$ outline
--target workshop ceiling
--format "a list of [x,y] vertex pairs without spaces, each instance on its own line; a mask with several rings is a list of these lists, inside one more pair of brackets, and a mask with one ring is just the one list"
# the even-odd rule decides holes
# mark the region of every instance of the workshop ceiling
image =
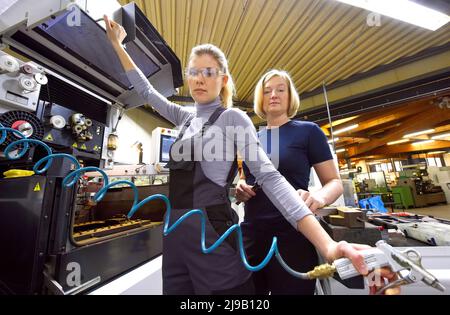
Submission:
[[[191,48],[196,45],[209,42],[219,46],[228,57],[232,74],[236,83],[237,91],[236,100],[241,107],[251,107],[253,99],[254,86],[261,75],[272,68],[279,68],[289,71],[300,94],[315,90],[321,86],[323,81],[330,84],[396,61],[402,58],[415,55],[432,47],[442,46],[450,42],[450,23],[434,32],[386,17],[381,17],[381,26],[369,27],[366,22],[369,12],[332,0],[135,0],[138,5],[176,53],[185,67]],[[180,96],[190,96],[185,86],[180,91]],[[123,5],[132,1],[126,0],[119,0]]]
[[[382,108],[377,111],[351,117],[338,121],[333,122],[333,128],[337,153],[340,159],[347,158],[366,159],[382,157],[401,157],[408,153],[435,152],[447,152],[450,148],[450,95],[439,97],[430,96],[417,101],[404,103],[399,105]],[[320,126],[326,135],[330,136],[330,123]],[[354,126],[351,130],[342,133],[338,131]],[[414,135],[414,133],[426,131],[426,133]]]

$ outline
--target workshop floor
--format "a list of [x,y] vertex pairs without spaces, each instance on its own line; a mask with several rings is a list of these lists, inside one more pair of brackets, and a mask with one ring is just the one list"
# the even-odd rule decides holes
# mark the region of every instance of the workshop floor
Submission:
[[429,207],[417,208],[412,208],[406,211],[410,212],[423,215],[429,215],[440,218],[446,219],[450,219],[450,204],[446,204],[448,205],[438,205]]

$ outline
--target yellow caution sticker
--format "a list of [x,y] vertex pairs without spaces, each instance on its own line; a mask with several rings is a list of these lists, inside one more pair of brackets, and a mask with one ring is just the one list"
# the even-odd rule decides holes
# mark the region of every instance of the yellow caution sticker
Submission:
[[82,144],[81,149],[83,150],[87,150],[87,148],[85,144]]
[[100,149],[98,145],[95,145],[93,149],[93,150],[97,152],[97,151],[101,150]]
[[50,134],[46,134],[48,135],[44,137],[44,140],[51,142],[55,141],[54,140],[54,139],[51,133],[48,133]]
[[41,191],[40,185],[38,182],[34,188],[34,191],[37,192]]
[[78,148],[78,144],[76,142],[71,146],[74,148]]

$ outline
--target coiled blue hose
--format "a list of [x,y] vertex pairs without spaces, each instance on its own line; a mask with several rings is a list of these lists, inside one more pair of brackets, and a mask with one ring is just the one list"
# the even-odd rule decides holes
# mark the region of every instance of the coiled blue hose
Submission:
[[[133,190],[134,199],[132,207],[127,215],[129,219],[146,203],[153,200],[160,199],[164,201],[166,208],[165,221],[163,231],[164,236],[166,236],[177,228],[184,220],[193,215],[200,215],[201,219],[201,249],[206,254],[213,252],[233,232],[237,233],[239,249],[241,258],[244,265],[249,271],[258,271],[264,268],[269,262],[274,255],[282,266],[287,272],[296,277],[304,279],[309,279],[306,273],[301,273],[290,268],[282,258],[277,247],[277,238],[273,237],[272,243],[268,252],[262,262],[254,266],[249,264],[244,248],[242,232],[240,224],[235,224],[228,229],[214,244],[209,247],[206,246],[206,219],[204,211],[197,209],[192,210],[186,213],[170,226],[169,225],[171,209],[171,205],[169,200],[165,195],[157,194],[147,197],[139,202],[138,190],[134,183],[125,180],[109,183],[109,179],[106,173],[98,167],[82,167],[73,155],[59,153],[53,154],[51,148],[42,141],[31,139],[26,139],[19,131],[9,128],[5,128],[0,123],[0,145],[6,140],[7,132],[11,132],[19,137],[20,139],[9,144],[4,151],[5,155],[10,159],[17,159],[22,157],[29,148],[29,143],[42,146],[46,151],[48,155],[40,160],[34,165],[33,170],[36,174],[41,174],[47,171],[55,158],[66,158],[75,164],[75,170],[69,173],[63,180],[63,186],[70,187],[74,185],[84,172],[90,172],[95,171],[100,173],[103,178],[103,186],[95,195],[94,200],[98,202],[103,199],[108,190],[117,185],[129,185]],[[23,145],[15,157],[10,156],[11,151],[19,145]],[[45,163],[44,167],[39,169]]]

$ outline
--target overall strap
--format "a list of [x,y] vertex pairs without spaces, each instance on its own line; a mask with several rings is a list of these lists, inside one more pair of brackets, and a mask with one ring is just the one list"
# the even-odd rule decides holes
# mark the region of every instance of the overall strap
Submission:
[[235,177],[238,170],[238,161],[237,156],[236,156],[228,174],[226,181],[226,185],[229,187],[230,187]]
[[226,109],[224,107],[220,106],[213,112],[206,123],[202,126],[201,135],[204,136],[204,134],[207,129],[208,128],[215,123],[215,122],[219,117]]
[[193,120],[194,116],[192,113],[188,118],[187,118],[185,123],[181,129],[179,134],[176,140],[182,139],[183,136],[186,130],[190,125],[192,120]]

